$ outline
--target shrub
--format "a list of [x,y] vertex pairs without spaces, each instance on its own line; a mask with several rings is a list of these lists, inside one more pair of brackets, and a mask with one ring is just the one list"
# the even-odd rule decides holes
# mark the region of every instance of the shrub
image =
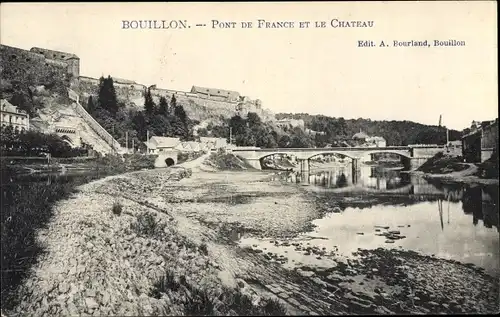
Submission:
[[166,293],[169,291],[167,290],[176,291],[179,289],[181,285],[175,278],[174,272],[170,269],[167,269],[164,275],[160,277],[160,278],[155,284],[154,282],[152,293],[151,291],[151,296],[158,299],[160,298],[162,293]]
[[120,215],[122,211],[123,207],[119,202],[115,202],[113,205],[112,210],[113,214],[118,215]]
[[166,225],[157,220],[154,214],[149,213],[140,214],[137,218],[136,222],[131,224],[131,228],[139,234],[149,236],[157,237],[163,235],[163,230]]
[[199,247],[199,251],[204,255],[208,255],[208,248],[206,243],[202,243]]

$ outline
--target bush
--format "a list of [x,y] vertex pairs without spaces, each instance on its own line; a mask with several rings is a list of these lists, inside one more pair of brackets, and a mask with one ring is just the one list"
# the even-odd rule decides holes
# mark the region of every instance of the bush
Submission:
[[115,202],[113,205],[112,210],[113,214],[118,215],[120,215],[122,211],[123,207],[122,206],[119,202]]
[[163,230],[166,225],[156,220],[155,214],[147,213],[143,213],[138,216],[136,222],[131,224],[131,228],[141,235],[156,237],[160,237],[164,234]]
[[174,272],[170,269],[167,269],[164,275],[160,277],[160,278],[155,284],[154,282],[152,293],[151,291],[151,296],[157,299],[161,298],[161,293],[166,293],[170,290],[172,291],[176,291],[180,288],[180,284],[175,278]]
[[199,247],[199,251],[204,255],[208,255],[208,247],[206,243],[202,243]]

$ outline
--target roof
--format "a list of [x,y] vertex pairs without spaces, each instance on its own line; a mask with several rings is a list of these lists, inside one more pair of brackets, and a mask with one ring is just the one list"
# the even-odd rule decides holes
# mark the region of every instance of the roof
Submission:
[[365,139],[369,137],[366,133],[362,132],[357,132],[359,133],[353,134],[355,135],[351,138],[356,139]]
[[187,142],[183,142],[178,145],[177,148],[181,150],[188,150],[199,151],[200,149],[200,143],[198,142],[193,141],[189,141]]
[[214,143],[220,138],[210,137],[200,137],[200,142],[205,143]]
[[1,108],[1,111],[6,112],[24,114],[26,114],[26,112],[17,108],[17,107],[13,105],[5,99],[1,99],[0,104]]
[[162,137],[158,136],[154,136],[149,139],[149,146],[153,148],[173,148],[180,144],[180,138]]
[[191,92],[194,93],[198,93],[209,94],[213,96],[228,97],[239,98],[240,94],[239,92],[228,90],[211,88],[195,86],[192,86]]

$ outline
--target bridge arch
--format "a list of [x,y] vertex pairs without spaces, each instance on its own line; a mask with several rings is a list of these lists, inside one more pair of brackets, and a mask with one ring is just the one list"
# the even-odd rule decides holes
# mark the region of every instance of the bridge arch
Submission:
[[68,136],[67,135],[63,135],[62,134],[61,139],[67,143],[72,147],[74,146],[73,140]]
[[313,153],[307,157],[308,160],[314,157],[321,155],[334,154],[338,156],[346,157],[352,159],[357,159],[359,158],[351,154],[346,154],[345,152],[335,151],[328,151],[326,152],[321,152]]

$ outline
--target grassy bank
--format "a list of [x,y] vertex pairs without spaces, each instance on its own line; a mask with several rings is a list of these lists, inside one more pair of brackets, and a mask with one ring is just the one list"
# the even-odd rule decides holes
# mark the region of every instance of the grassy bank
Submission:
[[417,170],[425,173],[440,174],[446,174],[454,172],[462,171],[468,169],[468,165],[463,163],[463,158],[454,156],[448,156],[442,153],[438,153],[433,157],[428,160],[421,166]]
[[[120,174],[128,171],[154,167],[154,157],[150,157],[138,155],[127,155],[122,159],[118,157],[110,156],[80,162],[79,165],[89,170],[86,175],[65,175],[45,176],[35,173],[27,177],[19,178],[17,174],[20,170],[19,165],[2,165],[0,189],[1,201],[1,266],[1,297],[3,306],[9,306],[15,304],[10,295],[27,275],[28,270],[36,263],[40,255],[44,253],[44,247],[37,242],[35,237],[38,230],[46,227],[53,215],[53,206],[56,202],[66,198],[77,191],[78,186],[106,176]],[[31,169],[46,172],[58,172],[62,162],[69,164],[77,164],[79,160],[64,159],[54,161],[52,165],[44,165],[30,164]]]
[[243,159],[230,153],[218,152],[216,153],[212,153],[204,162],[205,165],[215,168],[219,170],[246,170],[254,168]]
[[8,306],[15,303],[8,296],[20,283],[26,276],[29,268],[36,263],[38,258],[44,251],[44,247],[37,242],[35,237],[38,230],[45,227],[53,215],[52,205],[57,201],[66,198],[75,192],[75,187],[107,175],[103,173],[100,174],[76,177],[62,177],[48,185],[46,181],[38,182],[11,183],[10,180],[12,175],[6,171],[2,169],[0,189],[2,199],[1,208],[1,246],[2,250],[1,257],[1,294],[2,306]]

